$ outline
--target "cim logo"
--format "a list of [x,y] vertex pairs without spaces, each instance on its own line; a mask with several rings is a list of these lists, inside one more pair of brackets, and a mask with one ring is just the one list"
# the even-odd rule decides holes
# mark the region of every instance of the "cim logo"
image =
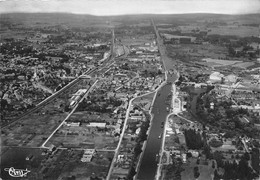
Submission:
[[11,168],[5,168],[4,170],[8,172],[10,176],[15,177],[26,177],[27,175],[30,171],[26,169],[25,170],[23,169],[16,169],[13,167],[9,167]]

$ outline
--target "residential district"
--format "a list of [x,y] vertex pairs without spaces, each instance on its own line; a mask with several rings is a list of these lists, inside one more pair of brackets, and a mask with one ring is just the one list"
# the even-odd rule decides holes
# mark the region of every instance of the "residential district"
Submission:
[[20,170],[24,179],[95,180],[121,180],[125,179],[146,180],[181,180],[195,179],[202,180],[235,179],[248,180],[259,179],[260,167],[260,28],[260,15],[242,16],[231,16],[227,19],[220,15],[176,16],[172,15],[128,17],[97,17],[85,15],[59,14],[25,14],[1,14],[0,70],[1,78],[0,94],[1,98],[1,179],[12,179],[14,174],[10,173]]

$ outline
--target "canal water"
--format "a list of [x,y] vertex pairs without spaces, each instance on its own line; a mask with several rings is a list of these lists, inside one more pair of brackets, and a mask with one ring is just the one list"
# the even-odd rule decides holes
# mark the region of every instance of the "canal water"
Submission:
[[159,152],[161,147],[162,139],[163,138],[159,138],[160,134],[162,137],[163,129],[161,126],[161,123],[166,121],[166,118],[168,114],[167,110],[167,106],[165,102],[167,99],[168,94],[171,93],[171,86],[170,84],[166,84],[166,85],[162,87],[160,91],[158,92],[152,109],[152,113],[154,116],[152,120],[152,124],[149,135],[147,141],[146,147],[143,153],[144,153],[142,159],[141,158],[141,163],[137,177],[138,180],[153,180],[155,176],[157,168],[158,158],[156,158],[156,156]]
[[172,82],[176,81],[177,75],[175,74],[171,74],[173,75],[168,74],[168,83],[161,88],[158,92],[153,105],[152,112],[153,115],[151,128],[148,137],[146,147],[143,153],[143,156],[140,163],[140,167],[137,175],[137,179],[140,180],[153,180],[155,177],[157,169],[157,166],[159,158],[155,157],[159,154],[162,142],[163,130],[162,125],[162,121],[165,125],[166,118],[169,113],[167,110],[167,103],[166,105],[168,95],[172,93],[171,90]]

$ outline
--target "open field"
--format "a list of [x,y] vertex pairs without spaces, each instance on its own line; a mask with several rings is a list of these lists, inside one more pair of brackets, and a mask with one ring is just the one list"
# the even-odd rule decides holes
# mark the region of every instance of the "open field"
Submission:
[[2,144],[6,146],[20,146],[35,147],[39,147],[44,141],[52,132],[56,127],[67,115],[66,113],[60,113],[62,114],[50,115],[43,115],[39,116],[39,114],[34,114],[30,115],[30,118],[23,120],[9,128],[5,128],[2,132]]
[[21,120],[17,121],[10,125],[2,129],[2,146],[18,146],[35,147],[39,147],[55,129],[66,117],[69,113],[64,111],[65,106],[69,103],[70,97],[79,89],[88,87],[89,80],[83,79],[80,84],[75,85],[70,89],[69,89],[64,92],[51,102],[39,109],[35,112],[22,118]]
[[[7,170],[6,172],[3,168],[7,168],[14,167],[18,169],[24,169],[28,168],[31,172],[27,174],[29,175],[27,176],[32,177],[35,172],[37,172],[37,169],[40,167],[41,161],[46,157],[42,155],[41,154],[43,150],[43,149],[38,148],[40,149],[26,148],[15,147],[13,148],[5,148],[4,152],[1,152],[1,177],[4,179],[10,179],[10,177]],[[33,157],[29,160],[26,160],[26,156],[27,158],[28,156],[32,156]]]
[[232,35],[236,36],[245,37],[256,36],[256,38],[259,34],[259,29],[258,27],[240,26],[220,26],[218,27],[213,27],[209,28],[212,30],[209,33],[209,35],[213,34],[226,35]]
[[[52,144],[56,146],[67,147],[75,147],[86,148],[93,149],[91,148],[100,149],[115,149],[117,145],[118,141],[118,137],[114,136],[115,127],[111,124],[114,124],[118,121],[108,116],[108,114],[103,114],[97,115],[95,114],[91,115],[86,111],[82,112],[77,112],[72,115],[68,120],[68,122],[81,122],[80,126],[69,126],[64,124],[54,135],[48,142],[47,145],[48,146]],[[89,123],[94,121],[95,122],[106,122],[112,125],[108,125],[104,128],[96,126],[97,127],[88,127]]]
[[[16,147],[14,148],[10,148],[1,155],[1,168],[2,178],[11,179],[7,171],[4,171],[4,168],[15,167],[15,168],[26,169],[26,168],[31,171],[26,175],[30,179],[36,179],[40,180],[47,179],[56,179],[75,176],[77,180],[78,179],[85,179],[91,177],[100,177],[105,178],[107,174],[111,161],[114,155],[114,152],[96,152],[92,158],[90,162],[81,162],[80,160],[84,154],[83,150],[56,150],[55,152],[43,153],[46,150],[35,148],[24,148]],[[26,157],[32,157],[30,160],[26,160]]]
[[91,149],[95,148],[98,149],[115,149],[118,143],[118,138],[111,134],[112,130],[110,132],[106,132],[99,130],[95,127],[90,128],[85,125],[87,124],[82,124],[81,126],[77,127],[70,127],[64,126],[60,128],[48,142],[47,146],[51,144],[53,144],[56,146],[67,147],[67,148],[71,147],[75,147]]
[[194,180],[194,167],[198,167],[199,169],[200,176],[196,179],[199,180],[208,180],[212,179],[212,175],[214,174],[214,168],[212,168],[212,164],[211,160],[209,163],[206,161],[202,161],[201,159],[200,164],[196,164],[197,158],[189,158],[188,160],[187,158],[187,163],[182,166],[185,170],[181,173],[181,179],[186,180]]
[[226,60],[214,59],[210,58],[206,58],[201,60],[204,61],[208,63],[215,63],[216,65],[214,66],[222,66],[235,65],[233,64],[238,63],[242,61],[238,61]]
[[237,63],[232,65],[233,67],[237,67],[247,69],[249,67],[254,65],[256,63],[254,62],[240,62],[242,63]]
[[226,48],[221,46],[209,44],[204,44],[206,45],[200,44],[179,44],[175,45],[171,44],[167,44],[166,47],[167,52],[168,56],[181,61],[191,63],[198,62],[200,63],[203,58],[221,59],[225,59],[226,58],[228,53]]
[[96,152],[94,156],[91,161],[92,162],[81,162],[80,159],[82,157],[83,151],[79,151],[75,150],[77,151],[72,151],[72,153],[68,155],[64,158],[67,158],[66,163],[63,167],[59,176],[61,178],[70,177],[74,177],[78,180],[83,180],[87,179],[91,177],[93,178],[98,177],[104,180],[106,176],[110,166],[111,161],[114,155],[114,152]]
[[134,45],[145,45],[143,44],[149,42],[151,43],[154,38],[154,35],[146,35],[144,36],[136,36],[132,37],[132,36],[127,37],[126,35],[126,37],[122,37],[121,41],[122,41],[123,44],[127,46]]

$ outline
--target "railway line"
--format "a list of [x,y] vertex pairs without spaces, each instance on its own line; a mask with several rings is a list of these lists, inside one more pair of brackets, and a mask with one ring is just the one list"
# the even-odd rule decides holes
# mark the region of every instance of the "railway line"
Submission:
[[111,53],[110,57],[105,60],[100,66],[92,68],[87,71],[75,79],[65,86],[55,93],[45,99],[38,104],[33,108],[24,113],[19,117],[11,121],[6,124],[2,124],[1,127],[4,128],[20,120],[34,112],[40,109],[51,102],[60,95],[75,85],[80,82],[84,79],[93,77],[97,71],[102,69],[105,68],[111,64],[115,57],[113,52],[114,50],[114,38],[115,38],[114,34],[114,30],[112,30],[112,38]]

